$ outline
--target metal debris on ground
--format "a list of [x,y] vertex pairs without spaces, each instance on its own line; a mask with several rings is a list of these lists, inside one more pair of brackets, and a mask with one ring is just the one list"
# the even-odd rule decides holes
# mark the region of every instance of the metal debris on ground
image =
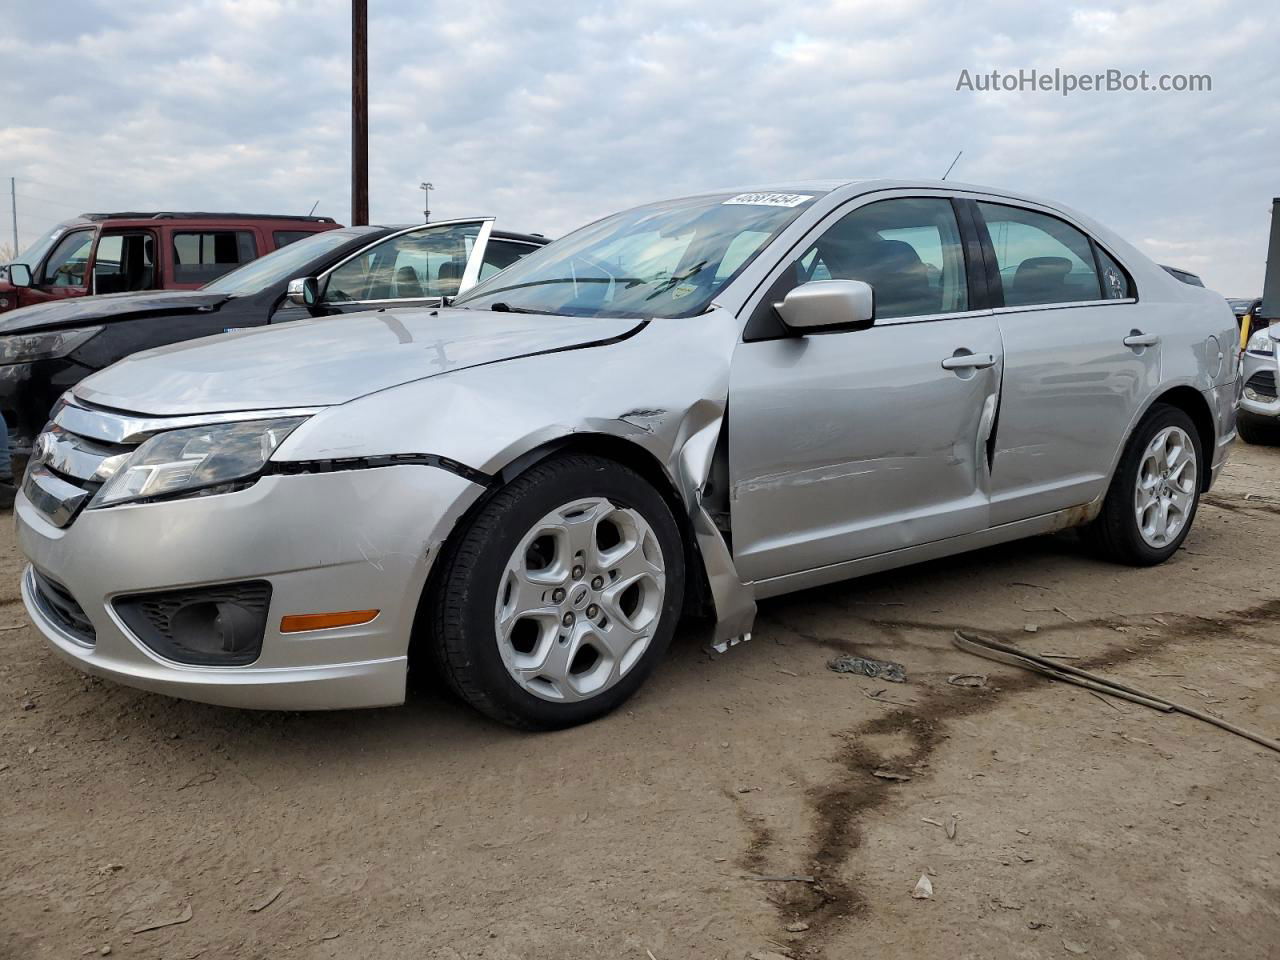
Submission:
[[1064,664],[1053,663],[1045,658],[991,638],[956,630],[952,642],[959,648],[986,659],[1015,666],[1112,697],[1128,700],[1165,713],[1177,712],[1213,725],[1272,750],[1280,752],[1280,741],[1228,722],[1216,714],[1195,709],[1134,687]]
[[957,832],[957,817],[953,815],[946,820],[945,831],[948,838],[954,840]]
[[828,661],[828,668],[834,672],[856,674],[872,678],[880,678],[891,682],[900,683],[906,682],[905,667],[898,663],[851,655],[843,655]]
[[987,682],[988,676],[984,674],[956,674],[948,677],[947,683],[955,686],[970,687],[984,687]]
[[913,899],[931,899],[933,895],[933,889],[932,884],[929,878],[926,874],[922,874],[914,888],[911,895]]
[[910,781],[912,779],[911,775],[882,769],[877,769],[871,772],[873,776],[881,779],[900,782]]

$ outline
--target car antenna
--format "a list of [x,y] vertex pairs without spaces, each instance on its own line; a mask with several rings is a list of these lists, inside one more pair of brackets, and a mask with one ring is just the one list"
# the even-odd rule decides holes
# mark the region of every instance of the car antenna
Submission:
[[313,206],[309,212],[308,216],[312,216],[315,210],[318,206],[319,200],[317,200],[313,205]]
[[944,181],[955,166],[964,150],[960,150],[949,166],[941,179]]

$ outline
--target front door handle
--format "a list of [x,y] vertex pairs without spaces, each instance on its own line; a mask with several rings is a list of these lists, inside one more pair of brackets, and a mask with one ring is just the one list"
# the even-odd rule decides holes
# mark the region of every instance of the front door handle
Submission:
[[942,368],[948,370],[961,370],[984,369],[993,366],[996,362],[996,357],[992,354],[966,354],[953,355],[941,361]]
[[1139,330],[1134,329],[1131,334],[1123,339],[1124,345],[1131,348],[1139,348],[1157,345],[1160,341],[1159,336],[1152,334],[1144,334]]

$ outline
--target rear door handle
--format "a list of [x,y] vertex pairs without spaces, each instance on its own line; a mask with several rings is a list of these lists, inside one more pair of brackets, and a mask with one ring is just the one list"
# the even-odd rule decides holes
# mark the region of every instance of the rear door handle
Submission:
[[1160,341],[1159,336],[1151,334],[1143,334],[1141,331],[1133,330],[1130,335],[1124,338],[1123,342],[1125,346],[1133,348],[1152,346],[1157,345]]
[[940,361],[942,368],[948,370],[984,369],[993,366],[996,362],[996,357],[992,354],[957,354]]

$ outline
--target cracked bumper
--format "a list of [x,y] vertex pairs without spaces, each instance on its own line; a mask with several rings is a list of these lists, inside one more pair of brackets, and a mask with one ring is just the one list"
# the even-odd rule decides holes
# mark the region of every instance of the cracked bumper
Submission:
[[[94,642],[89,644],[64,627],[39,598],[30,569],[23,575],[22,594],[29,616],[54,650],[83,671],[154,692],[215,704],[262,709],[335,709],[391,705],[404,701],[409,639],[417,604],[438,545],[482,488],[444,470],[417,465],[332,473],[266,477],[246,490],[224,495],[83,511],[69,527],[57,529],[22,495],[15,506],[19,544],[32,566],[67,589],[93,626]],[[203,667],[175,663],[157,655],[128,630],[111,605],[119,595],[248,579],[269,580],[272,593],[261,654],[254,663],[240,667]],[[380,614],[368,624],[288,634],[278,632],[282,615],[376,608]]]

